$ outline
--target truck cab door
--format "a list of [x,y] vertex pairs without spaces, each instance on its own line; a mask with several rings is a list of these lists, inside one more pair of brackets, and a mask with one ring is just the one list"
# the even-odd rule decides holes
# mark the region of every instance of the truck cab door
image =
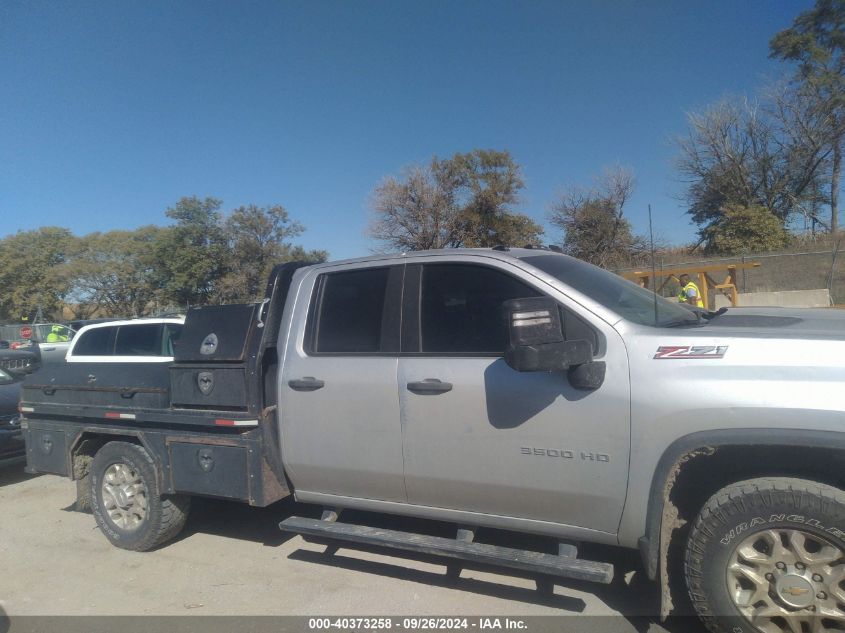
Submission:
[[[569,300],[556,289],[499,260],[471,263],[464,262],[408,264],[404,295],[403,354],[398,367],[408,502],[415,505],[477,512],[500,518],[504,527],[514,518],[585,527],[610,533],[616,533],[626,492],[629,451],[630,392],[627,355],[621,339],[613,328]],[[606,379],[595,391],[580,391],[569,384],[566,372],[517,372],[505,363],[503,355],[507,342],[507,323],[501,309],[503,301],[534,296],[552,296],[561,308],[569,339],[590,339],[596,358],[606,362]]]
[[296,294],[282,366],[279,394],[279,416],[282,432],[282,450],[286,471],[300,499],[314,500],[308,496],[315,494],[405,502],[402,448],[397,379],[402,279],[405,265],[389,265],[379,262],[371,266],[312,268],[290,292]]

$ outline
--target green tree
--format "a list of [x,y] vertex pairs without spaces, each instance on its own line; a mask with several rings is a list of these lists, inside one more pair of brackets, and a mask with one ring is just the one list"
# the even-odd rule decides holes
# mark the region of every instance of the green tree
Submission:
[[452,158],[441,161],[435,158],[432,162],[432,169],[439,182],[453,184],[450,194],[460,207],[461,245],[468,247],[489,247],[501,244],[519,246],[538,243],[543,231],[541,227],[527,216],[515,212],[513,208],[518,203],[520,191],[525,187],[520,167],[507,151],[475,149],[471,152],[455,154]]
[[277,264],[297,260],[313,262],[325,261],[328,254],[324,251],[305,251],[302,247],[293,245],[289,240],[300,235],[304,230],[303,225],[291,219],[285,208],[280,205],[265,207],[249,205],[235,209],[224,219],[224,229],[229,245],[229,254],[227,271],[218,282],[217,298],[224,302],[249,302],[262,298],[270,271]]
[[74,279],[74,289],[72,297],[75,305],[75,318],[85,318],[96,313],[101,316],[140,317],[154,312],[158,289],[155,283],[156,270],[155,250],[165,229],[153,226],[147,226],[131,231],[114,231],[89,234],[80,239],[80,246],[73,263]]
[[376,188],[373,196],[372,207],[374,214],[369,230],[370,236],[383,243],[389,248],[401,251],[425,250],[442,248],[460,243],[460,210],[448,194],[450,190],[437,181],[430,167],[417,166],[405,170],[402,178],[388,177]]
[[40,309],[43,317],[56,319],[61,317],[66,297],[71,289],[71,269],[67,263],[76,246],[76,239],[69,230],[57,227],[43,227],[32,231],[21,231],[0,241],[0,287],[3,291],[0,295],[0,318],[7,320],[17,320],[26,315],[33,315]]
[[624,207],[636,185],[631,171],[620,168],[605,171],[592,188],[575,187],[564,193],[553,206],[549,221],[564,231],[562,249],[569,255],[605,268],[614,268],[626,265],[646,251],[648,242],[643,238],[634,235],[630,223],[624,216]]
[[799,14],[791,27],[776,34],[770,42],[770,57],[798,63],[796,79],[801,85],[804,96],[821,104],[828,119],[828,144],[832,151],[832,160],[829,201],[830,209],[830,229],[834,232],[838,230],[838,205],[842,160],[842,147],[845,136],[845,0],[817,0],[814,8]]
[[163,299],[174,303],[183,308],[193,305],[207,304],[215,291],[217,282],[224,275],[229,258],[228,243],[221,224],[222,218],[220,211],[222,201],[209,197],[201,199],[194,197],[184,197],[166,211],[167,217],[176,220],[175,224],[162,230],[157,236],[153,249],[155,256],[155,275]]
[[514,210],[524,185],[520,167],[506,151],[476,149],[468,153],[458,153],[447,159],[433,158],[430,165],[407,168],[401,178],[389,177],[374,190],[372,205],[374,215],[368,233],[389,248],[405,251],[449,247],[484,247],[502,244],[512,245],[537,244],[543,231],[541,227],[529,217]]
[[677,168],[686,186],[685,197],[689,205],[688,213],[699,227],[699,234],[703,242],[710,227],[722,221],[724,209],[731,205],[764,207],[785,226],[801,215],[814,219],[820,198],[821,179],[825,168],[828,153],[820,139],[824,134],[824,121],[818,117],[818,112],[795,91],[772,89],[762,105],[746,100],[724,100],[701,111],[688,114],[688,134],[677,141],[679,150]]
[[705,252],[712,254],[732,255],[737,254],[763,252],[785,247],[789,244],[790,234],[784,228],[780,220],[767,209],[758,205],[753,206],[729,205],[723,211],[721,222],[709,226],[705,233]]

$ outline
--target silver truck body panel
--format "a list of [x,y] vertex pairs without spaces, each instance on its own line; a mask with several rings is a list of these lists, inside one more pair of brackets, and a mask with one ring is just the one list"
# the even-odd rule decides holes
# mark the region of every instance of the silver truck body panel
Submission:
[[[394,259],[386,258],[316,266],[294,280],[296,301],[290,318],[294,325],[287,338],[279,394],[283,457],[298,499],[316,499],[315,495],[343,496],[348,507],[350,497],[369,500],[408,504],[403,513],[420,515],[452,521],[457,511],[484,514],[488,523],[501,527],[525,523],[528,530],[576,537],[584,530],[613,534],[618,526],[626,493],[630,438],[630,396],[627,357],[622,339],[609,324],[580,305],[512,258],[449,251]],[[381,265],[435,261],[471,263],[498,268],[518,278],[577,312],[602,334],[599,357],[607,363],[609,373],[603,386],[595,392],[576,391],[560,374],[515,372],[500,358],[448,357],[308,357],[304,350],[306,317],[318,273]],[[406,383],[436,377],[455,386],[450,392],[433,396],[411,393]],[[288,380],[311,375],[327,382],[323,390],[300,394],[286,387]]]
[[400,389],[406,486],[409,504],[457,509],[614,531],[619,521],[626,487],[629,433],[628,417],[629,403],[627,367],[623,356],[610,366],[605,386],[592,393],[577,392],[559,375],[544,373],[518,374],[501,359],[452,359],[446,364],[434,359],[401,358],[399,376],[400,384],[435,377],[454,386],[451,392],[436,396],[420,395]]
[[478,526],[550,536],[565,539],[583,540],[591,542],[613,545],[617,543],[616,533],[606,533],[592,529],[509,516],[495,515],[434,507],[430,507],[401,503],[332,495],[299,490],[295,494],[297,501],[322,505],[328,507],[336,507],[409,516],[455,523],[462,525]]
[[[809,429],[839,432],[845,431],[845,314],[837,310],[813,309],[737,308],[700,327],[656,328],[635,324],[521,258],[537,255],[537,251],[517,249],[507,252],[456,249],[387,257],[377,256],[314,266],[297,274],[284,322],[293,324],[289,337],[282,331],[285,372],[279,388],[283,453],[298,496],[301,500],[607,542],[633,547],[644,534],[652,480],[661,456],[675,440],[696,432],[744,429]],[[450,261],[500,267],[550,296],[589,322],[603,337],[595,359],[607,362],[607,379],[596,392],[576,392],[563,374],[517,373],[498,358],[409,356],[386,359],[307,359],[301,346],[311,288],[319,272],[390,264]],[[292,399],[284,384],[288,377],[313,374],[319,370],[326,377],[356,376],[354,393],[334,394],[313,406]],[[659,347],[725,347],[723,354],[702,358],[655,358]],[[453,391],[433,396],[410,393],[405,384],[433,377],[453,384]],[[369,412],[365,388],[379,411]],[[358,433],[347,432],[350,425],[357,425]]]
[[[619,530],[620,545],[634,547],[638,538],[644,534],[649,491],[657,464],[666,449],[677,439],[700,431],[728,431],[742,429],[796,429],[845,432],[845,335],[845,314],[835,310],[730,309],[726,316],[750,316],[770,315],[799,318],[804,321],[779,328],[755,327],[751,319],[747,328],[710,325],[693,329],[663,330],[625,324],[617,325],[628,346],[632,376],[636,377],[632,391],[632,453],[628,500]],[[727,346],[723,358],[693,359],[654,359],[658,346]]]
[[[493,267],[510,274],[576,312],[601,334],[602,346],[596,358],[607,362],[607,377],[601,388],[592,392],[579,391],[570,386],[565,375],[542,372],[516,372],[501,358],[465,358],[450,356],[402,357],[399,362],[399,388],[408,503],[424,506],[464,510],[616,532],[624,501],[628,468],[630,394],[627,355],[621,338],[610,326],[537,277],[517,266],[518,262],[463,255],[450,258],[447,251],[437,261],[457,261]],[[416,394],[405,388],[406,383],[432,378],[453,384],[453,391],[435,396]],[[431,258],[410,256],[407,263],[425,262]]]
[[[292,316],[293,327],[287,340],[279,385],[281,448],[287,474],[295,488],[345,496],[375,498],[393,501],[405,501],[405,495],[396,375],[398,359],[375,357],[308,356],[304,349],[306,318],[318,269],[309,269],[305,274],[294,278],[290,296],[295,298]],[[325,387],[315,391],[299,392],[289,388],[288,381],[314,376],[325,382]]]

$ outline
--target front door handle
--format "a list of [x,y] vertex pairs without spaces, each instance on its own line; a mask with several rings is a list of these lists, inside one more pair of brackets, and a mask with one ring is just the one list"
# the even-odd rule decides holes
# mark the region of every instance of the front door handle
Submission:
[[313,377],[306,377],[299,379],[293,379],[288,382],[289,387],[297,391],[314,391],[324,387],[325,383],[324,382]]
[[407,383],[407,389],[415,393],[427,395],[428,394],[439,394],[448,392],[452,390],[453,386],[451,383],[443,382],[438,379],[429,378],[422,381]]
[[58,348],[54,347],[40,347],[41,351],[54,351]]

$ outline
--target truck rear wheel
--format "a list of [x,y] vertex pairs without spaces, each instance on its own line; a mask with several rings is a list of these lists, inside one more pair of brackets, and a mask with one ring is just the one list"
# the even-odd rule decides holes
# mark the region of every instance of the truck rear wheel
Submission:
[[108,442],[96,453],[90,469],[91,495],[92,510],[99,527],[112,544],[120,548],[137,551],[146,551],[176,536],[186,522],[190,504],[190,497],[178,495],[164,496],[160,494],[155,464],[149,454],[143,447],[125,442]]
[[755,479],[739,482],[722,489],[709,499],[701,511],[689,536],[686,553],[686,579],[692,603],[709,628],[716,633],[809,633],[845,630],[845,491],[821,483],[786,477]]

